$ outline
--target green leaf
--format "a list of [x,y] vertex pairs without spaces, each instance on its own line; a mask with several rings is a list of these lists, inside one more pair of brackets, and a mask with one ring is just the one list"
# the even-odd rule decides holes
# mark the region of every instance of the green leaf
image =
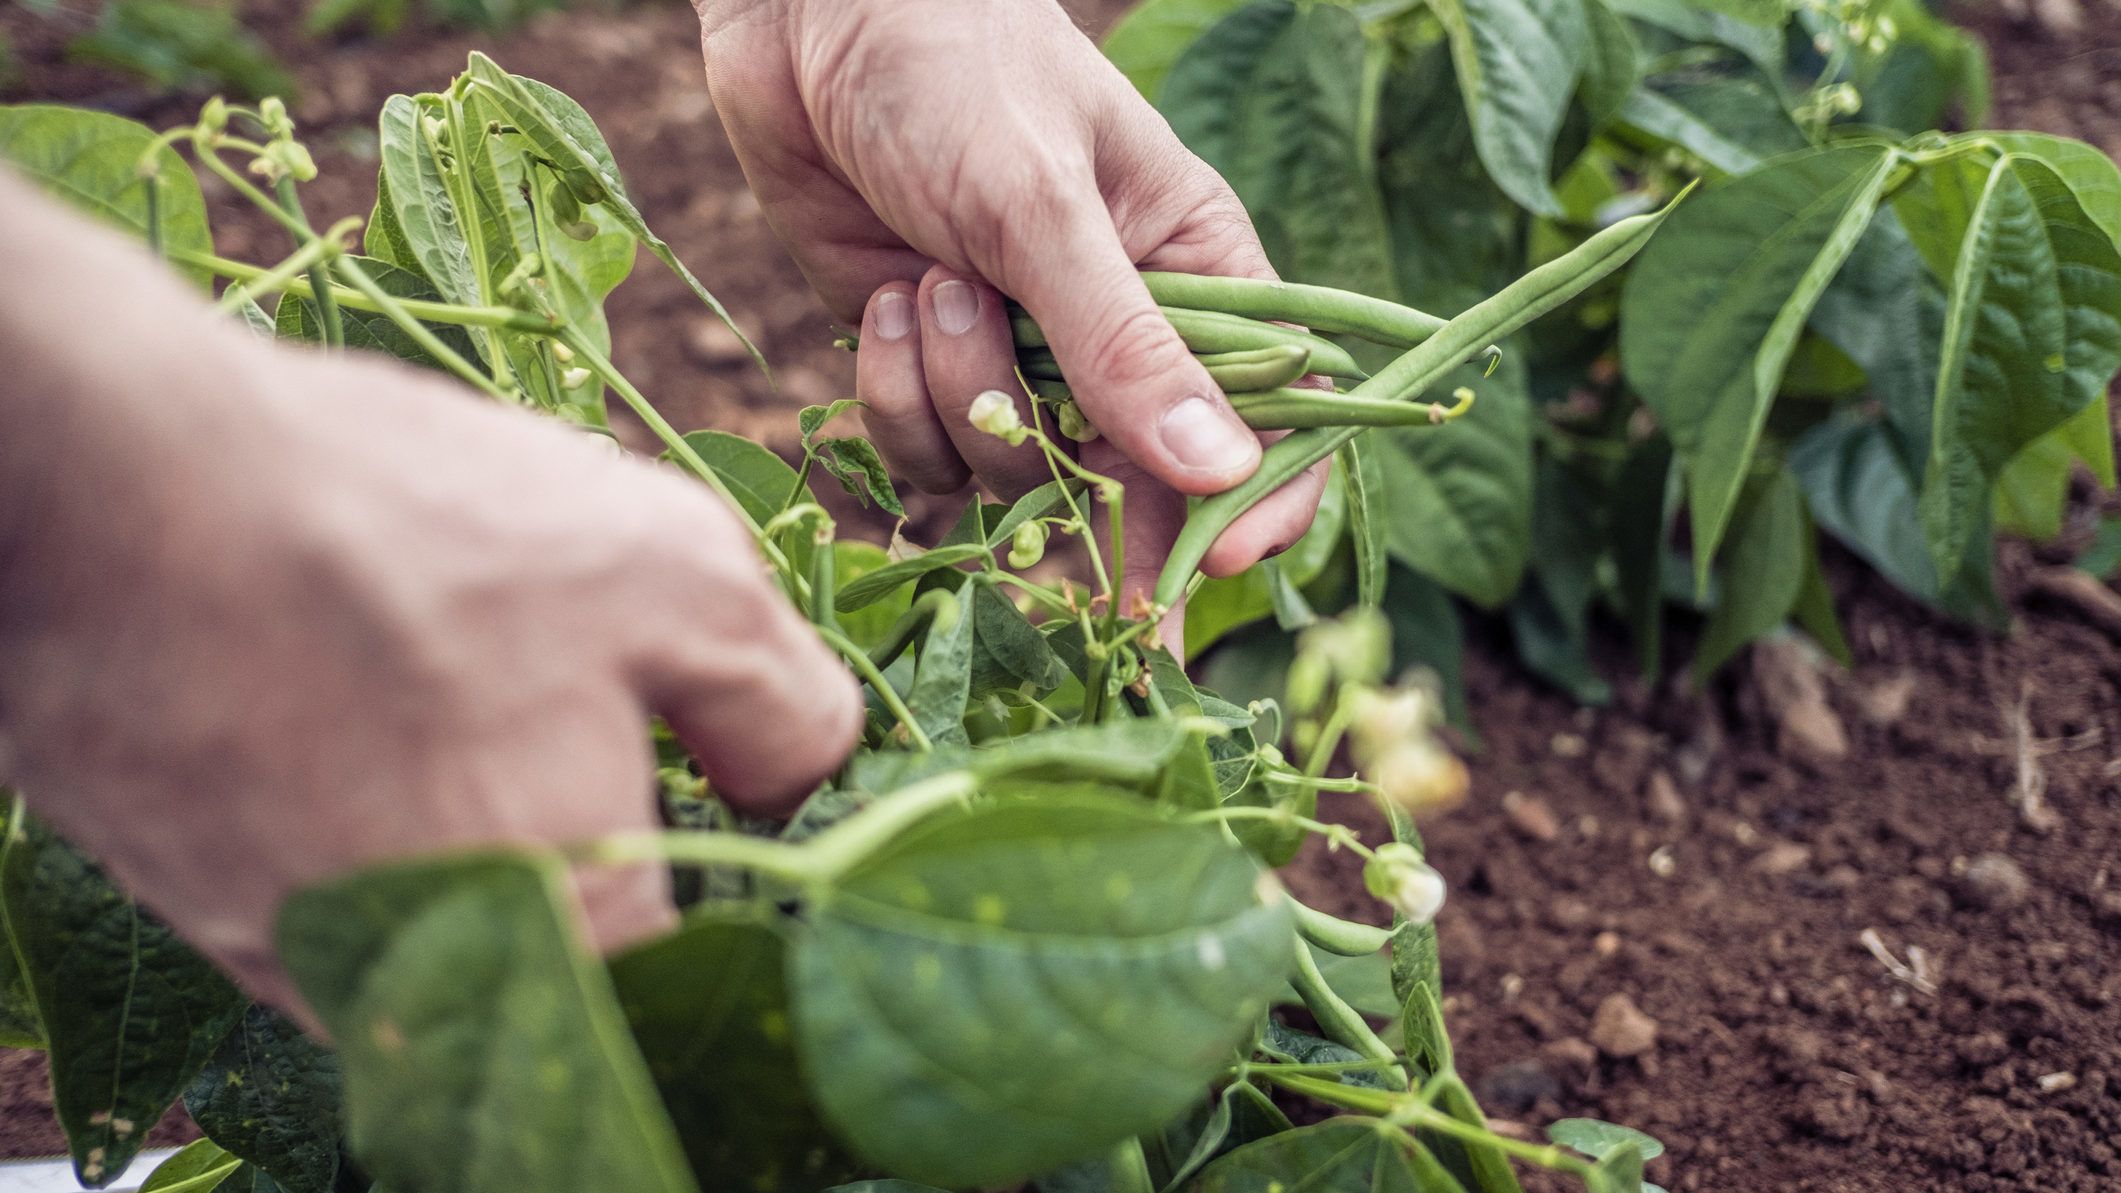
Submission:
[[974,752],[968,766],[987,781],[1016,776],[1050,782],[1093,782],[1148,792],[1194,734],[1191,728],[1175,720],[1163,718],[1137,718],[1085,725],[1080,724],[988,743]]
[[990,548],[999,548],[1009,542],[1017,528],[1027,521],[1052,515],[1065,508],[1068,495],[1072,495],[1079,501],[1087,486],[1085,482],[1073,477],[1062,480],[1049,481],[1026,494],[1008,507],[993,523],[993,528],[985,533],[984,540]]
[[2101,519],[2092,541],[2075,561],[2075,566],[2101,579],[2111,579],[2121,567],[2121,517],[2107,516]]
[[1383,602],[1390,559],[1388,551],[1386,522],[1382,503],[1388,484],[1379,457],[1359,437],[1341,450],[1337,466],[1346,501],[1348,521],[1357,574],[1357,604],[1375,609]]
[[1589,661],[1589,612],[1596,593],[1602,535],[1593,499],[1560,462],[1544,459],[1538,468],[1534,514],[1531,582],[1522,587],[1509,613],[1520,658],[1534,671],[1581,703],[1596,705],[1611,699],[1611,688]]
[[1632,448],[1616,474],[1608,500],[1607,535],[1614,566],[1614,597],[1635,644],[1639,673],[1654,682],[1662,673],[1663,587],[1674,511],[1672,500],[1672,454],[1668,441],[1655,437]]
[[2061,533],[2074,463],[2076,441],[2083,434],[2078,425],[2096,420],[2098,433],[2111,436],[2109,414],[2103,398],[2071,417],[2070,421],[2030,443],[2007,462],[1997,478],[1994,489],[1994,525],[1999,531],[2044,542],[2053,540]]
[[1271,1136],[1237,1149],[1209,1166],[1189,1189],[1189,1193],[1255,1193],[1277,1189],[1301,1190],[1305,1193],[1442,1193],[1455,1187],[1436,1182],[1433,1174],[1416,1175],[1420,1146],[1401,1129],[1377,1119],[1339,1118]]
[[1724,14],[1747,24],[1765,26],[1779,26],[1787,22],[1793,5],[1787,0],[1691,0],[1699,7],[1710,12]]
[[1665,1147],[1658,1139],[1636,1129],[1588,1118],[1564,1118],[1548,1126],[1547,1135],[1555,1143],[1581,1152],[1596,1160],[1601,1160],[1620,1147],[1632,1146],[1644,1162],[1664,1154]]
[[140,1188],[140,1193],[213,1193],[224,1186],[242,1165],[241,1159],[226,1151],[209,1137],[194,1141],[160,1164]]
[[608,208],[618,222],[686,284],[689,289],[735,333],[764,371],[770,372],[763,357],[721,304],[679,259],[667,243],[653,233],[626,194],[607,145],[587,115],[553,89],[507,73],[484,54],[472,52],[464,76],[499,108],[533,146],[537,155],[601,191],[601,200],[596,206]]
[[1743,22],[1692,0],[1605,0],[1617,12],[1695,45],[1723,47],[1734,51],[1767,74],[1782,70],[1785,38],[1782,30]]
[[1471,122],[1458,96],[1449,49],[1441,44],[1409,49],[1387,74],[1380,103],[1378,174],[1390,229],[1393,271],[1401,297],[1420,308],[1444,315],[1460,313],[1512,281],[1525,265],[1521,212],[1488,175],[1475,148]]
[[2032,158],[2047,166],[2073,194],[2085,215],[2121,248],[2121,165],[2097,148],[2075,140],[2033,132],[1986,132],[1965,135],[1961,140],[1974,138],[1998,144],[2008,153]]
[[1755,482],[1734,521],[1730,544],[1717,569],[1721,596],[1706,625],[1693,662],[1693,677],[1698,685],[1749,642],[1781,624],[1795,606],[1803,588],[1810,537],[1802,493],[1788,469],[1778,469],[1762,481]]
[[[971,602],[974,619],[974,694],[997,688],[1017,688],[1027,685],[1043,693],[1062,686],[1069,674],[1049,643],[1047,637],[993,584],[976,586]],[[981,679],[991,681],[984,688]]]
[[1788,464],[1804,490],[1813,519],[1907,594],[1957,617],[1999,628],[2009,620],[1994,587],[1985,524],[1969,539],[1983,548],[1965,553],[1965,568],[1953,577],[1940,578],[1926,545],[1916,508],[1914,482],[1889,430],[1882,424],[1838,417],[1811,430],[1793,447]]
[[365,247],[374,257],[422,274],[447,301],[461,305],[485,305],[481,280],[475,276],[468,245],[440,165],[428,143],[422,120],[434,117],[410,96],[394,95],[386,99],[378,119],[380,174],[377,212]]
[[1807,632],[1827,655],[1844,668],[1854,667],[1854,657],[1843,630],[1832,592],[1822,572],[1815,535],[1807,533],[1806,562],[1801,589],[1791,613],[1792,619]]
[[1381,428],[1365,436],[1386,478],[1387,547],[1394,559],[1477,604],[1492,608],[1506,601],[1519,585],[1531,547],[1533,498],[1532,425],[1522,363],[1508,353],[1493,377],[1482,379],[1478,366],[1462,367],[1437,388],[1443,394],[1460,385],[1471,385],[1479,396],[1466,416],[1438,427]]
[[[0,157],[50,194],[143,240],[148,236],[148,185],[137,170],[156,137],[153,131],[133,120],[79,108],[35,104],[0,106]],[[154,155],[160,180],[158,225],[164,249],[212,254],[213,246],[204,198],[192,169],[173,148],[165,146]],[[200,267],[175,266],[203,287],[211,285],[212,274]]]
[[192,0],[127,0],[103,5],[96,26],[66,47],[70,58],[108,65],[140,76],[162,91],[227,92],[242,100],[294,95],[294,82],[270,50],[248,27],[231,5],[197,3]]
[[1746,174],[1771,157],[1807,149],[1807,140],[1770,86],[1757,77],[1717,75],[1660,78],[1628,95],[1617,117],[1636,137],[1685,150],[1712,168],[1728,175]]
[[341,1066],[336,1054],[303,1034],[300,1028],[269,1008],[252,1004],[184,1094],[186,1109],[200,1129],[238,1158],[266,1171],[289,1193],[331,1193],[339,1166],[341,1090]]
[[1156,102],[1165,78],[1185,50],[1218,21],[1245,4],[1248,0],[1147,0],[1128,11],[1106,34],[1102,47],[1107,57],[1147,99]]
[[1365,67],[1367,52],[1360,22],[1350,10],[1330,5],[1301,7],[1286,0],[1258,0],[1220,21],[1184,52],[1163,83],[1159,106],[1185,144],[1225,176],[1251,214],[1262,244],[1284,278],[1337,286],[1367,294],[1392,294],[1384,208],[1370,165],[1373,154],[1366,117],[1379,76]]
[[99,1189],[124,1173],[152,1128],[208,1059],[246,1003],[214,967],[109,882],[100,869],[33,818],[16,813],[0,861],[0,890],[8,931],[47,1038],[54,1111],[68,1138],[76,1175],[84,1186]]
[[[1329,953],[1307,944],[1328,987],[1360,1014],[1379,1019],[1390,1019],[1399,1016],[1401,1004],[1392,987],[1390,955],[1384,951],[1358,956],[1345,956]],[[1302,1001],[1292,984],[1279,995],[1277,1001],[1285,1005],[1301,1005]]]
[[1682,206],[1640,255],[1624,287],[1620,349],[1626,374],[1669,433],[1688,483],[1698,584],[1705,582],[1793,348],[1818,298],[1868,227],[1898,155],[1890,150],[1857,145],[1775,160]]
[[878,507],[903,519],[907,513],[898,496],[888,471],[873,445],[861,436],[849,436],[823,440],[814,445],[816,458],[847,492],[866,508],[872,499]]
[[1479,155],[1496,184],[1520,205],[1540,215],[1559,216],[1562,209],[1551,188],[1556,140],[1591,46],[1591,31],[1581,0],[1433,0],[1431,7],[1445,27]]
[[[1958,569],[1976,520],[1988,511],[1993,483],[2011,457],[2101,396],[2121,361],[2121,249],[2085,215],[2070,187],[2052,170],[2031,158],[2004,158],[1988,169],[1967,222],[1955,265],[1935,402],[1931,449],[1921,491],[1921,514],[1933,557],[1946,575]],[[1978,163],[1962,159],[1934,169],[1978,170]]]
[[871,858],[815,902],[791,963],[799,1047],[814,1066],[813,1092],[845,1139],[878,1166],[947,1187],[1005,1184],[1102,1151],[1122,1138],[1153,1130],[1183,1113],[1247,1038],[1287,972],[1292,926],[1285,899],[1260,883],[1258,864],[1214,827],[1169,821],[1140,804],[1084,792],[996,802],[932,819]]
[[935,1187],[897,1179],[864,1181],[834,1186],[822,1193],[946,1193]]
[[934,617],[921,643],[913,683],[905,699],[921,729],[935,745],[969,745],[963,722],[969,702],[975,624],[974,599],[979,580],[968,577],[957,591],[956,602]]
[[851,1174],[852,1166],[829,1135],[802,1082],[793,1045],[785,972],[785,949],[779,934],[761,925],[697,914],[675,933],[620,954],[610,965],[618,999],[695,1172],[742,1178],[742,1186],[763,1193],[804,1193]]
[[[879,645],[897,621],[910,607],[913,595],[910,588],[900,584],[889,596],[870,603],[858,610],[841,612],[838,617],[841,630],[856,644],[868,649]],[[835,573],[842,587],[890,564],[887,552],[877,545],[857,540],[835,540],[832,548],[835,554]]]
[[1593,128],[1602,128],[1618,113],[1629,96],[1637,90],[1642,77],[1641,48],[1628,24],[1603,0],[1584,0],[1588,37],[1583,75],[1578,93],[1578,101],[1589,115]]
[[835,602],[835,609],[841,613],[854,612],[891,595],[903,586],[931,573],[990,556],[989,548],[981,544],[969,543],[940,547],[891,563],[867,573],[840,587]]
[[663,1193],[696,1193],[675,1133],[626,1026],[606,971],[573,936],[577,907],[568,870],[556,857],[474,853],[380,868],[296,893],[280,913],[280,958],[339,1047],[346,1073],[347,1129],[353,1155],[395,1193],[561,1193],[593,1188]]
[[[797,473],[778,456],[754,441],[720,431],[696,431],[684,435],[684,440],[729,488],[745,512],[762,525],[787,508],[792,501],[807,500],[811,496],[800,488]],[[849,610],[842,588],[840,610]]]
[[1895,210],[1882,211],[1814,309],[1810,327],[1863,368],[1871,395],[1879,401],[1905,460],[1919,462],[1928,456],[1938,363],[1942,350],[1944,294]]
[[[443,369],[443,365],[385,315],[342,305],[339,310],[345,346],[379,352],[421,367]],[[442,297],[423,276],[374,258],[353,256],[352,260],[386,293],[400,299],[439,301]],[[282,295],[276,309],[273,330],[278,337],[316,343],[323,342],[322,319],[314,302],[290,293]],[[426,328],[467,361],[478,359],[478,349],[462,326],[428,323]]]
[[1435,582],[1396,565],[1390,569],[1387,598],[1383,606],[1391,625],[1394,675],[1419,667],[1433,674],[1441,694],[1447,719],[1476,743],[1479,736],[1474,732],[1463,681],[1463,628],[1461,616],[1449,593]]

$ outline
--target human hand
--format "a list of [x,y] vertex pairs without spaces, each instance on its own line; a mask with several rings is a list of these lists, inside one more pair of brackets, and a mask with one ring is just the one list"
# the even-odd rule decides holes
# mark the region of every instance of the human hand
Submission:
[[[1052,0],[699,0],[709,84],[736,151],[771,224],[835,315],[863,328],[857,383],[871,435],[895,472],[929,492],[952,492],[972,475],[1006,498],[1051,478],[1034,446],[1010,447],[971,428],[965,414],[979,392],[1000,389],[1023,403],[1002,294],[1021,302],[1045,331],[1083,409],[1104,435],[1081,449],[1085,465],[1128,483],[1126,591],[1149,589],[1185,516],[1184,495],[1219,492],[1252,474],[1261,446],[1156,310],[1137,269],[1270,278],[1272,273],[1242,206],[1216,173],[1192,154]],[[1297,540],[1309,523],[1327,475],[1322,464],[1256,507],[1224,534],[1202,565],[1212,575],[1230,575]]]
[[[648,716],[662,714],[701,761],[717,791],[750,812],[780,812],[840,762],[862,714],[853,680],[772,585],[743,527],[706,489],[672,471],[617,459],[609,445],[527,414],[490,406],[443,381],[376,358],[329,357],[257,342],[132,249],[25,199],[10,218],[48,225],[0,245],[23,269],[0,288],[0,355],[41,414],[6,411],[17,450],[0,447],[0,506],[29,514],[0,526],[0,776],[19,780],[35,810],[261,998],[293,1005],[272,953],[274,912],[289,892],[362,864],[468,844],[566,844],[656,826]],[[607,947],[657,929],[671,916],[660,867],[583,874],[581,888],[593,937]],[[63,343],[73,328],[96,328],[92,339]]]

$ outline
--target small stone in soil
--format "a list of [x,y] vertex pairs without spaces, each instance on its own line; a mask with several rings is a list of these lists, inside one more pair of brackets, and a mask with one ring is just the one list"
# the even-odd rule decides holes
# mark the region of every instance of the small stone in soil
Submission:
[[1962,902],[1973,907],[1994,910],[2009,910],[2024,902],[2030,891],[2031,883],[2024,871],[2012,858],[1999,853],[1984,853],[1973,859],[1967,866],[1958,886],[1958,893]]
[[1669,774],[1660,769],[1652,773],[1648,782],[1645,799],[1647,810],[1654,819],[1669,824],[1680,824],[1686,819],[1688,811],[1687,805],[1676,784]]
[[1750,864],[1752,869],[1761,874],[1772,877],[1784,876],[1803,869],[1811,863],[1812,851],[1808,846],[1789,842],[1780,842],[1771,846],[1756,856]]
[[1650,1052],[1656,1047],[1659,1029],[1658,1023],[1637,1007],[1627,994],[1616,993],[1605,998],[1595,1012],[1589,1034],[1590,1041],[1605,1055],[1618,1059],[1638,1057]]
[[1527,840],[1544,843],[1554,841],[1560,833],[1560,821],[1543,799],[1514,790],[1504,794],[1500,806],[1511,828]]

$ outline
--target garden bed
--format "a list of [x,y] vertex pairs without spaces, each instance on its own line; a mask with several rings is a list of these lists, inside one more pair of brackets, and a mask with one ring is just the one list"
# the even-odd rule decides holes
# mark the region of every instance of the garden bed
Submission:
[[[1772,645],[1703,696],[1624,687],[1613,708],[1586,712],[1525,676],[1498,639],[1471,653],[1469,682],[1483,740],[1471,805],[1433,826],[1433,856],[1455,891],[1440,921],[1450,1010],[1463,1068],[1494,1115],[1531,1122],[1584,1114],[1642,1127],[1671,1147],[1650,1173],[1675,1190],[2106,1189],[2121,1179],[2121,875],[2121,627],[2047,584],[2067,542],[2051,554],[2006,546],[2000,581],[2020,619],[2010,637],[1992,638],[1931,615],[1854,566],[1830,566],[1858,664],[1849,673],[1815,672]],[[600,116],[637,199],[777,363],[782,393],[764,387],[737,344],[672,279],[647,273],[612,299],[617,359],[681,427],[708,425],[790,447],[796,406],[845,395],[852,360],[831,347],[828,320],[769,236],[712,117],[685,12],[665,9],[545,18],[499,43],[511,69],[558,84]],[[341,180],[370,175],[368,116],[387,93],[433,86],[487,38],[417,32],[308,50],[266,20],[306,88],[295,109],[325,169],[308,202],[321,215],[365,211],[372,196]],[[2121,152],[2121,7],[2093,0],[2071,37],[1979,17],[1997,52],[1999,124],[2070,133]],[[189,101],[146,101],[17,32],[27,71],[11,95],[100,103],[160,124],[188,120]],[[58,1152],[63,1142],[41,1107],[39,1058],[21,1053],[0,1061],[0,1145],[17,1155]],[[1324,908],[1374,916],[1350,859],[1319,855],[1299,892]],[[276,256],[270,228],[217,200],[229,256]],[[1789,703],[1792,676],[1822,675],[1826,706]]]

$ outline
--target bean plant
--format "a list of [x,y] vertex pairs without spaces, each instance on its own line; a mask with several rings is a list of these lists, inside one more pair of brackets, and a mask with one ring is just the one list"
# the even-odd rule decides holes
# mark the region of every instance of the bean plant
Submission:
[[[1404,658],[1431,664],[1455,696],[1461,604],[1503,615],[1528,666],[1583,701],[1604,701],[1617,674],[1588,651],[1600,618],[1625,631],[1644,679],[1664,679],[1667,624],[1685,625],[1697,684],[1753,639],[1793,621],[1830,655],[1848,655],[1818,554],[1830,538],[1917,601],[1975,625],[2001,627],[1992,545],[1999,530],[2049,540],[2061,533],[2072,472],[2115,484],[2107,386],[2121,360],[2121,171],[2099,150],[2058,136],[1984,130],[1987,69],[1979,44],[1915,0],[1146,0],[1109,35],[1107,52],[1241,195],[1283,276],[1455,314],[1623,215],[1656,208],[1687,184],[1706,186],[1638,259],[1516,339],[1470,415],[1448,437],[1388,426],[1366,437],[1391,566],[1388,608]],[[1336,514],[1276,566],[1199,594],[1187,632],[1194,650],[1269,614],[1292,626],[1345,605],[1357,586]],[[1207,672],[1235,693],[1286,663],[1284,639],[1269,629],[1241,634]]]
[[[1151,278],[1175,324],[1259,385],[1242,407],[1258,426],[1287,428],[1252,481],[1200,504],[1151,598],[1121,603],[1124,490],[1066,450],[1090,430],[1052,379],[1028,414],[999,392],[973,405],[979,429],[1043,451],[1052,479],[1015,502],[972,501],[939,542],[886,549],[841,538],[812,486],[830,476],[861,500],[899,511],[895,487],[867,440],[832,430],[853,402],[803,410],[799,462],[723,432],[678,433],[611,361],[603,303],[645,249],[719,315],[722,307],[642,218],[595,123],[567,96],[478,56],[443,92],[391,98],[382,109],[375,209],[318,228],[300,194],[316,170],[281,103],[210,104],[196,124],[159,133],[112,115],[55,107],[0,108],[0,157],[145,242],[262,336],[390,355],[601,436],[614,395],[659,440],[663,462],[714,488],[747,523],[783,591],[864,682],[869,719],[856,754],[783,825],[739,820],[668,734],[656,729],[662,833],[411,859],[296,893],[280,916],[280,957],[335,1043],[328,1048],[246,997],[15,801],[0,854],[0,1026],[10,1043],[49,1051],[55,1107],[84,1185],[115,1182],[176,1098],[206,1135],[155,1174],[149,1189],[400,1193],[997,1188],[1143,1193],[1308,1187],[1512,1193],[1522,1165],[1552,1170],[1600,1193],[1635,1193],[1657,1142],[1615,1125],[1564,1119],[1545,1142],[1491,1129],[1453,1063],[1433,919],[1444,895],[1413,818],[1462,794],[1466,770],[1434,735],[1442,703],[1426,681],[1396,675],[1381,613],[1388,542],[1368,450],[1378,426],[1451,447],[1480,422],[1486,382],[1514,332],[1585,291],[1648,243],[1670,209],[1624,217],[1448,320],[1352,291],[1168,276]],[[1284,694],[1235,704],[1192,682],[1158,630],[1214,536],[1266,491],[1329,456],[1340,462],[1336,517],[1351,525],[1360,607],[1304,631]],[[568,867],[613,861],[669,865],[683,926],[605,962],[575,936]],[[1273,874],[1310,839],[1358,856],[1380,928],[1304,905]],[[196,168],[279,224],[293,251],[270,265],[216,255]],[[1361,338],[1383,349],[1366,371],[1341,348],[1284,323]],[[1080,542],[1084,574],[1062,576],[1041,559],[1055,538]],[[1306,372],[1342,375],[1348,394],[1291,387]],[[1367,841],[1346,822],[1367,803],[1387,827]]]

